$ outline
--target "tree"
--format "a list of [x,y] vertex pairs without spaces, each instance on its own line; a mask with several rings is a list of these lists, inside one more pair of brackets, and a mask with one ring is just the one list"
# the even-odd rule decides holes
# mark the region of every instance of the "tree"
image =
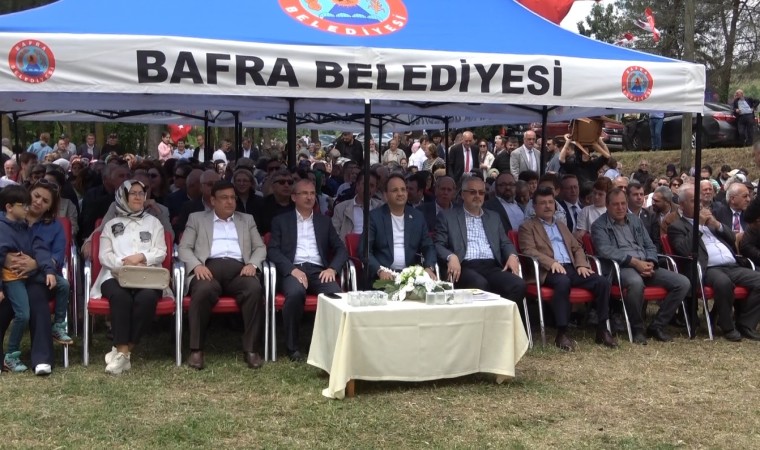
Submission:
[[590,14],[585,21],[585,26],[583,22],[578,22],[577,26],[580,34],[600,41],[612,43],[619,38],[624,32],[621,26],[621,17],[616,14],[612,3],[604,6],[596,2],[592,7]]

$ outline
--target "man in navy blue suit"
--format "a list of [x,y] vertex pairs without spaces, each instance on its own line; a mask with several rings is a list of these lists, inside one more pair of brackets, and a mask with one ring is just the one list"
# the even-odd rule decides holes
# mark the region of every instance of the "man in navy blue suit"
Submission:
[[388,272],[381,270],[381,266],[398,271],[417,263],[417,254],[422,254],[422,265],[431,277],[435,279],[436,252],[427,227],[423,213],[407,204],[406,182],[400,174],[392,174],[386,182],[386,204],[370,212],[369,229],[369,271],[373,279],[391,279],[392,275]]
[[346,262],[349,254],[334,228],[329,217],[313,212],[316,199],[316,192],[314,182],[308,179],[303,179],[295,184],[291,196],[295,206],[295,211],[280,214],[272,220],[271,237],[268,248],[268,259],[275,264],[278,276],[278,288],[282,291],[286,298],[282,313],[288,355],[291,360],[300,361],[304,359],[299,348],[299,328],[304,309],[306,294],[336,293],[341,291],[336,279],[338,273]]

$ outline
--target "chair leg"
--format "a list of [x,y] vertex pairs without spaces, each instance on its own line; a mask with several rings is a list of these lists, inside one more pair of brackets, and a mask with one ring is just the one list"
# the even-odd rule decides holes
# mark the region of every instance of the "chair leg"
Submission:
[[524,296],[523,301],[523,305],[525,316],[525,323],[526,331],[529,343],[529,349],[532,349],[534,345],[532,335],[532,330],[529,315],[527,299]]
[[69,366],[69,345],[63,345],[64,361],[64,368],[68,368]]
[[685,301],[682,301],[682,307],[684,314],[685,321],[687,330],[687,334],[690,338],[691,336],[691,328],[689,319],[688,315],[688,310],[687,310]]
[[264,360],[269,362],[270,347],[269,343],[270,335],[270,320],[269,311],[270,303],[269,301],[271,285],[271,281],[270,270],[266,262],[263,267],[264,290],[265,312],[265,323],[264,346]]
[[700,283],[700,287],[702,294],[702,300],[704,312],[706,323],[708,330],[709,340],[713,340],[714,338],[711,319],[709,311],[708,302],[707,296],[705,294],[704,285]]
[[83,337],[82,341],[83,349],[83,366],[87,367],[89,363],[89,342],[91,330],[90,327],[90,316],[85,305],[85,309],[83,317]]
[[540,287],[539,289],[538,298],[537,296],[539,312],[540,328],[542,346],[546,347],[546,341],[545,324],[542,299],[540,292]]

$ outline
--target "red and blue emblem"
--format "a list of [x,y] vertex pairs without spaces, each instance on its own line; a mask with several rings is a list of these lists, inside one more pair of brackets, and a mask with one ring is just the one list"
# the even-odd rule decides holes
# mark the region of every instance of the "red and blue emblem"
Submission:
[[31,39],[18,42],[12,47],[9,53],[9,66],[14,75],[20,80],[29,83],[41,83],[51,78],[55,69],[55,58],[53,53],[49,47],[41,41]]
[[402,0],[279,0],[281,6],[286,13],[295,20],[305,25],[322,31],[351,36],[381,36],[397,32],[406,26],[408,20],[406,7]]
[[651,95],[654,83],[653,77],[645,68],[638,66],[630,66],[624,72],[622,78],[622,92],[630,101],[639,102],[646,100]]

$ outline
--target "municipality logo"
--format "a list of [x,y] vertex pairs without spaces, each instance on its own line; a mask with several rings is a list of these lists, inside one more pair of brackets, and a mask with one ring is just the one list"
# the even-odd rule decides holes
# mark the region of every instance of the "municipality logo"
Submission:
[[654,83],[653,77],[645,68],[638,66],[629,66],[624,72],[622,78],[622,92],[628,99],[634,102],[640,102],[646,100],[651,95]]
[[402,0],[279,0],[280,6],[290,17],[304,25],[324,32],[361,37],[389,35],[401,30],[407,25],[408,19],[406,6]]
[[51,78],[55,69],[55,58],[53,53],[49,47],[41,41],[35,40],[25,40],[19,42],[12,47],[9,54],[9,66],[14,75],[20,80],[29,83],[41,83]]

